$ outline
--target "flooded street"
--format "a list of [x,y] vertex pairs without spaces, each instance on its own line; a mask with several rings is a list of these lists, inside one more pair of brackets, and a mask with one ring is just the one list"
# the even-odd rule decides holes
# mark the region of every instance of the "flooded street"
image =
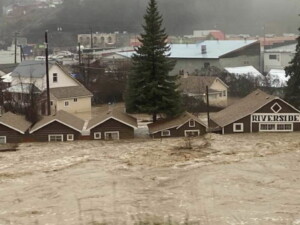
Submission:
[[87,141],[64,143],[27,143],[19,145],[17,152],[0,152],[0,224],[54,224],[75,225],[109,223],[131,224],[138,220],[147,221],[165,221],[172,220],[175,224],[187,221],[191,223],[220,225],[224,224],[300,224],[300,142],[299,133],[282,134],[267,134],[219,135],[211,134],[190,141],[179,138],[159,140],[142,139],[115,142]]

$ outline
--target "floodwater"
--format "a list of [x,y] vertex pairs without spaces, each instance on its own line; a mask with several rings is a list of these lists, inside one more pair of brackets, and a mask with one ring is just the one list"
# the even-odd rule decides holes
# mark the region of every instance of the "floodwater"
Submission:
[[36,224],[50,225],[123,224],[132,224],[138,221],[171,221],[175,224],[179,223],[223,225],[228,224],[234,225],[245,224],[256,225],[290,224],[295,225],[300,223],[300,133],[273,134],[221,135],[209,134],[204,137],[188,140],[181,138],[159,140],[143,139],[115,142],[93,141],[85,141],[65,143],[26,143],[19,145],[17,152],[0,152],[0,225]]

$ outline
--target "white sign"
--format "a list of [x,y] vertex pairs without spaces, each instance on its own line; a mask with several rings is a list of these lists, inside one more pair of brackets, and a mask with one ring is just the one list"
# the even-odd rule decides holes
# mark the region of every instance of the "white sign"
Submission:
[[252,118],[252,122],[300,122],[300,114],[253,114],[251,120]]

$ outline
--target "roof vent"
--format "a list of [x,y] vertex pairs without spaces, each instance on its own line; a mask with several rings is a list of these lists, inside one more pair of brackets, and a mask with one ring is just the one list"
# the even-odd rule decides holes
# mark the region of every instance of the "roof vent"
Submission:
[[207,49],[206,45],[201,45],[201,54],[206,54],[207,53]]

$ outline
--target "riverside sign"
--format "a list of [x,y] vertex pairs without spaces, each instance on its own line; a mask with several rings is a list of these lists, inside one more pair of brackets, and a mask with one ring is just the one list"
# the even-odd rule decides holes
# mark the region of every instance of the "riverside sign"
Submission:
[[251,116],[252,122],[300,122],[300,114],[252,114]]

